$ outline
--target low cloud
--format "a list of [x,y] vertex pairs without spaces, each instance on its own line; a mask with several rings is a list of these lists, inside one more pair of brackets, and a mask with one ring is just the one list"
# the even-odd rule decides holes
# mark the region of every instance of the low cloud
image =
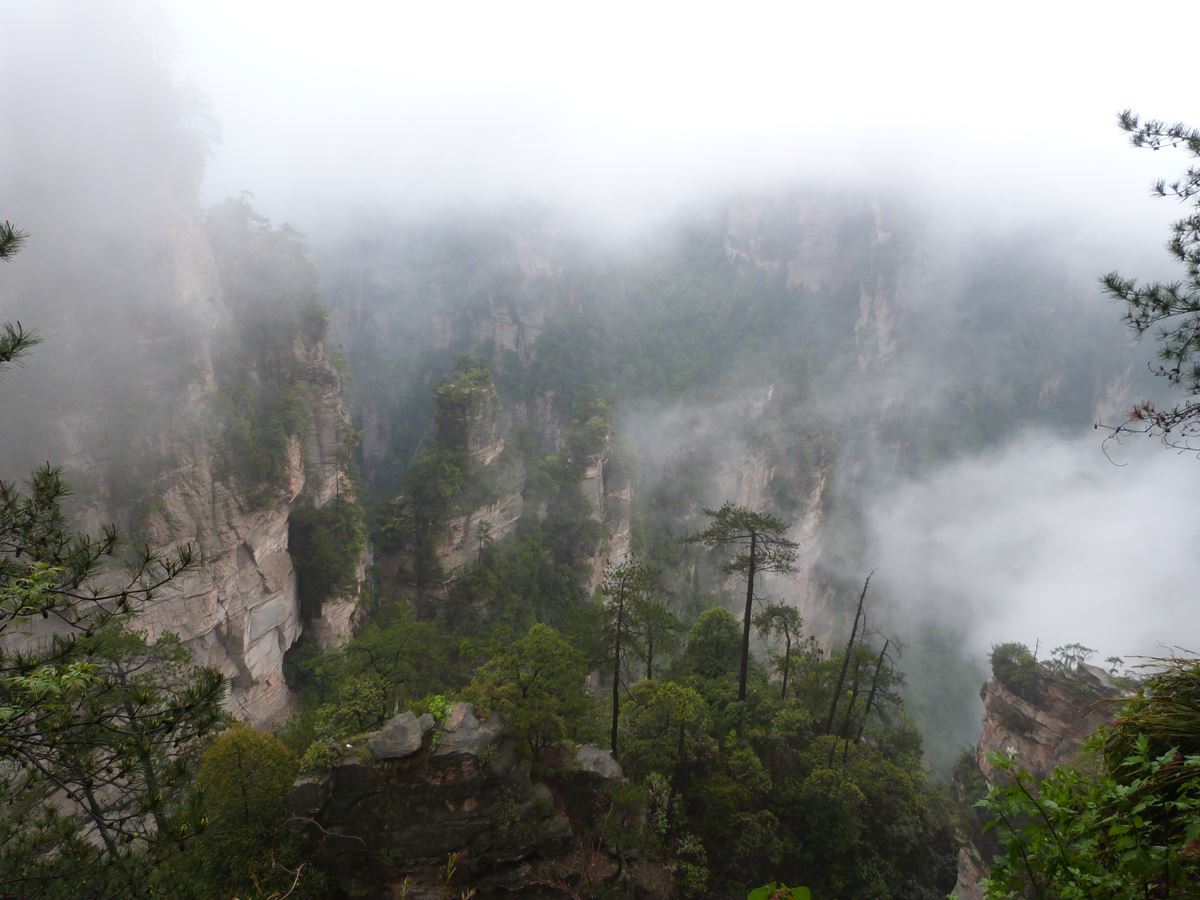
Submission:
[[966,635],[965,654],[978,658],[997,642],[1017,640],[1046,649],[1076,641],[1099,650],[1099,656],[1157,654],[1171,647],[1200,648],[1200,623],[1191,589],[1200,579],[1200,520],[1195,516],[1194,499],[1200,489],[1200,460],[1166,451],[1156,442],[1145,439],[1110,449],[1116,465],[1106,459],[1095,431],[1070,440],[1030,431],[1002,447],[941,468],[919,480],[902,484],[875,504],[869,518],[880,592],[914,629],[940,623]]

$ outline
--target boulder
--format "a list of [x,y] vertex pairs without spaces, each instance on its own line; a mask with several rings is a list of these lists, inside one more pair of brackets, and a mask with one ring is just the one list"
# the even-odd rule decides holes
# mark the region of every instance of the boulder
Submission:
[[474,756],[481,756],[496,743],[504,731],[503,721],[498,715],[494,714],[482,722],[476,717],[473,705],[466,703],[458,703],[454,708],[443,726],[443,732],[434,751],[435,758],[459,754]]
[[578,748],[575,759],[576,765],[581,771],[599,776],[600,778],[618,780],[623,778],[623,772],[619,764],[614,758],[611,751],[592,745],[583,745]]
[[411,755],[421,748],[425,734],[432,729],[434,722],[433,717],[426,714],[419,718],[411,712],[406,712],[394,717],[386,723],[382,729],[367,739],[367,746],[373,760],[383,760],[403,758]]

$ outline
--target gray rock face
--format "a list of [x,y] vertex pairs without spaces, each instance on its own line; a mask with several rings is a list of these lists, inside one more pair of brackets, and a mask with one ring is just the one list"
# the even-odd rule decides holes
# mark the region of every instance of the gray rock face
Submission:
[[412,712],[406,712],[391,719],[382,729],[367,740],[367,746],[374,760],[398,759],[409,756],[421,748],[424,736],[432,727],[434,723],[432,717],[427,714],[418,719]]
[[[141,625],[152,634],[173,630],[186,642],[196,664],[215,667],[229,678],[228,707],[237,717],[258,724],[274,722],[287,713],[291,699],[282,672],[283,656],[303,631],[295,574],[288,551],[289,517],[294,509],[324,506],[338,496],[352,496],[338,453],[338,437],[346,433],[348,420],[336,371],[324,358],[324,345],[298,342],[292,352],[312,376],[300,384],[314,423],[306,437],[291,439],[286,456],[287,485],[276,497],[252,501],[220,469],[220,448],[196,435],[165,435],[162,443],[170,448],[177,467],[163,476],[159,508],[146,522],[152,545],[166,550],[189,543],[198,553],[201,564],[168,584],[141,617]],[[325,645],[336,645],[349,637],[360,613],[357,586],[330,608],[337,616],[315,622]],[[199,411],[211,400],[212,391],[201,392],[194,402]],[[365,577],[365,566],[359,565],[358,585]]]
[[[1118,696],[1121,692],[1103,670],[1090,666],[1081,666],[1070,673],[1043,673],[1027,696],[1016,692],[996,677],[990,678],[981,691],[985,711],[982,731],[976,750],[974,776],[982,783],[996,783],[1000,776],[988,757],[993,753],[1015,752],[1019,764],[1040,780],[1057,766],[1074,761],[1087,737],[1109,721],[1116,707],[1096,701]],[[983,896],[978,884],[987,871],[986,863],[999,849],[995,837],[982,836],[976,830],[960,853],[958,882],[953,893],[963,900],[976,900]],[[972,803],[979,796],[971,793],[970,781],[959,771],[952,788],[957,795]]]
[[349,898],[390,896],[408,880],[407,897],[442,896],[442,879],[447,855],[456,853],[460,883],[476,888],[480,897],[514,893],[521,895],[546,875],[546,867],[570,865],[581,834],[593,825],[606,774],[620,771],[606,751],[589,747],[586,772],[574,766],[574,754],[560,772],[551,771],[536,785],[530,778],[530,761],[519,758],[516,738],[496,715],[481,719],[470,704],[456,703],[434,741],[423,738],[436,725],[431,717],[401,713],[365,741],[373,759],[364,763],[350,751],[327,776],[299,778],[288,801],[293,814],[314,821],[297,825]]
[[443,734],[434,753],[434,757],[444,757],[456,754],[480,756],[497,743],[504,730],[503,722],[497,714],[482,722],[474,715],[474,707],[467,703],[458,703],[454,708],[443,727]]
[[623,779],[623,772],[619,764],[613,757],[611,751],[592,745],[586,745],[579,747],[576,756],[576,764],[580,770],[607,779]]

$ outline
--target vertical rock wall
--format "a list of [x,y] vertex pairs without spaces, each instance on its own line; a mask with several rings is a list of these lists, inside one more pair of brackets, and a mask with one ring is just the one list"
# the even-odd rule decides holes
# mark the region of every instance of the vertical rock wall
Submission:
[[[146,440],[162,465],[149,490],[152,501],[139,530],[160,551],[190,545],[196,553],[198,564],[161,590],[140,620],[152,634],[169,630],[180,635],[192,652],[194,663],[214,667],[229,678],[228,707],[240,718],[264,725],[290,712],[289,693],[283,677],[283,656],[303,632],[296,578],[288,550],[289,518],[294,509],[324,506],[339,497],[355,500],[345,469],[346,450],[354,435],[343,400],[340,375],[327,359],[323,342],[296,337],[291,350],[299,370],[309,426],[288,444],[282,490],[265,496],[241,486],[227,470],[221,430],[215,427],[217,392],[213,361],[231,317],[224,305],[217,266],[199,223],[180,229],[173,243],[177,294],[170,299],[193,320],[192,358],[186,362],[192,373],[177,411]],[[328,601],[310,627],[321,644],[334,645],[350,636],[360,615],[358,588]],[[122,513],[101,490],[83,516],[90,528]],[[69,461],[106,484],[106,463],[81,453]],[[365,557],[358,565],[358,586],[365,578]]]

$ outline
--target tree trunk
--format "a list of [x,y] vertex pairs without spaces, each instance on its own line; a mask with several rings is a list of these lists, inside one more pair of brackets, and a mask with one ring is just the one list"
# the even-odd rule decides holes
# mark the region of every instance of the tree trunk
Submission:
[[832,734],[833,725],[850,660],[863,608],[865,598],[873,572],[867,576],[860,595],[851,633],[845,651],[842,665],[831,701],[824,728],[824,734]]
[[653,676],[652,677],[653,655],[654,647],[653,628],[647,631],[647,663],[646,676],[647,680],[651,680]]
[[[856,660],[849,704],[847,708],[846,713],[839,735],[842,740],[843,753],[842,758],[842,764],[845,765],[848,757],[848,750],[849,744],[848,735],[854,707],[859,693],[861,670],[860,662]],[[830,757],[832,763],[833,747],[831,744]]]
[[855,740],[856,745],[860,742],[864,734],[867,718],[872,708],[874,699],[877,691],[882,664],[891,639],[887,639],[877,659],[874,673],[873,673],[871,689],[868,695],[864,715]]
[[751,628],[755,570],[756,566],[757,533],[751,531],[751,538],[743,632],[741,652],[738,700],[745,701],[746,694],[748,671],[748,659]]
[[785,633],[785,655],[783,671],[783,676],[781,692],[781,700],[786,698],[786,693],[788,680],[790,661],[790,652],[791,642],[790,635]]
[[623,624],[624,599],[622,595],[617,601],[617,618],[613,667],[611,742],[611,750],[615,755],[617,751],[619,710],[620,665],[621,657],[621,641]]
[[860,691],[861,679],[861,664],[857,659],[854,668],[854,672],[850,692],[850,698],[842,725],[839,731],[839,736],[846,740],[849,734],[853,711]]

